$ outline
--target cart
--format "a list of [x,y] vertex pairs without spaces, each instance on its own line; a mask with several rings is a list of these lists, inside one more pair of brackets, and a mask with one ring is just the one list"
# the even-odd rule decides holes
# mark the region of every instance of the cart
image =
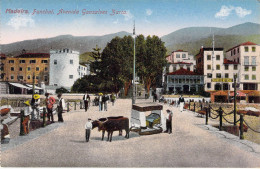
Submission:
[[[147,135],[160,133],[164,131],[166,131],[166,119],[163,113],[163,106],[159,104],[153,103],[137,103],[139,104],[134,104],[132,107],[130,125],[131,123],[131,127],[130,130],[133,131],[137,132],[141,135]],[[157,121],[154,125],[153,121],[148,117],[151,115],[158,115],[159,118],[155,120],[157,120]],[[145,116],[145,112],[147,112],[148,111],[152,113],[148,116]]]

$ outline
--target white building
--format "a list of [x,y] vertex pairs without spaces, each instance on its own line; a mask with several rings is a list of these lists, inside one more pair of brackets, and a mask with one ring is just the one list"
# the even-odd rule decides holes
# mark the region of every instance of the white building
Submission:
[[226,53],[226,58],[231,61],[239,63],[238,67],[239,71],[238,72],[238,77],[239,89],[242,90],[260,90],[260,75],[259,77],[260,67],[259,65],[260,61],[260,46],[254,43],[250,42],[245,42],[227,50]]
[[176,72],[174,71],[178,70],[182,68],[185,69],[189,71],[194,71],[194,67],[196,63],[196,60],[195,60],[193,55],[188,55],[188,51],[178,50],[177,51],[173,51],[171,55],[167,56],[166,59],[168,62],[168,68],[169,72]]
[[90,64],[79,64],[78,72],[79,78],[81,78],[85,76],[86,75],[90,75]]
[[71,49],[63,49],[61,50],[51,50],[50,53],[50,80],[49,85],[52,86],[57,86],[64,87],[70,89],[71,87],[74,83],[79,77],[78,69],[79,67],[79,52],[70,50]]

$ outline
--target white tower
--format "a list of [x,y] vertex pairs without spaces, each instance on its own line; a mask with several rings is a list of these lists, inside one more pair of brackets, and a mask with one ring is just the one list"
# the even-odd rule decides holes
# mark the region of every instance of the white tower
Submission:
[[50,53],[50,80],[49,85],[65,87],[66,88],[70,88],[79,77],[78,71],[79,65],[79,52],[70,50],[71,49],[64,49],[60,50],[51,50]]

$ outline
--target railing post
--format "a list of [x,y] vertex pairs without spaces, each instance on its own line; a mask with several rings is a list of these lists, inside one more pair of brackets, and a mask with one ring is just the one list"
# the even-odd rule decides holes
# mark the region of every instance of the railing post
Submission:
[[208,116],[211,117],[211,106],[209,104],[208,112]]
[[67,112],[69,112],[69,101],[67,104]]
[[206,125],[208,125],[208,112],[209,108],[207,108],[206,111]]
[[43,120],[42,127],[45,127],[45,120],[46,112],[46,108],[44,106],[43,111]]
[[74,105],[74,110],[76,110],[77,102],[75,100]]
[[82,109],[82,101],[80,101],[80,109]]
[[196,109],[196,105],[194,100],[194,113]]
[[219,109],[219,113],[220,121],[219,130],[222,131],[222,118],[223,112],[221,106]]
[[242,118],[244,118],[243,114],[240,114],[240,139],[244,140],[242,139],[244,139],[243,130],[244,130],[243,123],[244,119]]
[[203,108],[202,101],[200,105],[201,111]]
[[24,110],[21,110],[20,113],[20,136],[21,136],[25,135],[24,131],[23,124],[22,124],[24,120]]
[[189,111],[190,109],[190,100],[189,102]]

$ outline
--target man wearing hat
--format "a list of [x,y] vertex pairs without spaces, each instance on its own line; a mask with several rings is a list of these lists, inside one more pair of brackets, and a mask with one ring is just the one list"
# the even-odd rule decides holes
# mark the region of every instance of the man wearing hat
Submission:
[[32,100],[31,99],[31,104],[33,111],[32,116],[32,120],[35,120],[40,118],[40,111],[38,105],[39,107],[40,101],[40,95],[38,94],[34,94]]
[[181,113],[183,110],[183,109],[185,101],[182,95],[181,95],[179,99],[180,109]]
[[166,133],[167,131],[170,135],[172,132],[172,113],[173,115],[172,110],[171,112],[168,108],[166,111],[167,111],[166,122]]
[[90,135],[92,127],[92,122],[90,118],[88,118],[88,120],[85,126],[85,129],[86,133],[85,131],[86,142],[89,142]]
[[22,123],[24,134],[28,134],[29,132],[29,124],[30,116],[32,112],[32,109],[30,105],[30,101],[28,100],[23,103],[27,106],[24,108],[24,114]]
[[58,99],[58,103],[57,107],[58,113],[57,112],[58,116],[58,122],[63,122],[63,118],[62,115],[63,109],[65,106],[65,102],[63,98],[61,96],[63,95],[60,93],[57,95]]

